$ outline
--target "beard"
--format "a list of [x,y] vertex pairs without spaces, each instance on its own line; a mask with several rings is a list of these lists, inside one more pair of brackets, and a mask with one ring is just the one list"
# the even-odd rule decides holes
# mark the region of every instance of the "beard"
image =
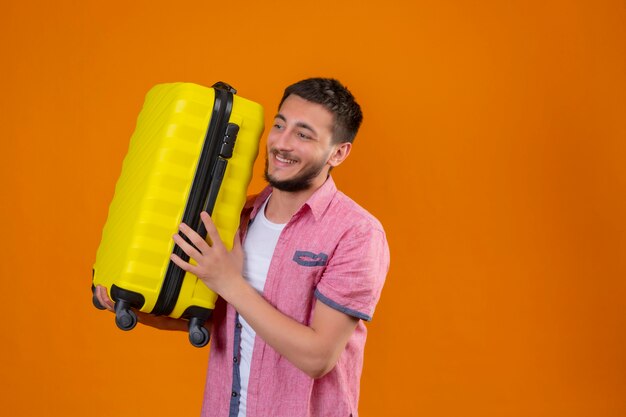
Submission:
[[297,192],[306,190],[310,188],[314,179],[320,174],[326,165],[324,161],[309,167],[305,171],[301,172],[294,177],[289,179],[283,180],[276,179],[276,178],[269,174],[269,168],[268,170],[269,162],[267,154],[266,156],[264,176],[267,182],[274,188],[281,191],[290,192]]

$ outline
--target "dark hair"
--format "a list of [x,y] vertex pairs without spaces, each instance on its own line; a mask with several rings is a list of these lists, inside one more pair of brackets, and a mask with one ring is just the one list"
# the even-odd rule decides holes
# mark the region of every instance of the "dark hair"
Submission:
[[360,106],[355,100],[350,91],[337,80],[328,78],[309,78],[293,84],[287,87],[281,100],[279,106],[280,107],[288,96],[294,94],[308,101],[322,105],[333,114],[334,118],[333,135],[332,139],[334,143],[353,142],[360,126],[363,118]]

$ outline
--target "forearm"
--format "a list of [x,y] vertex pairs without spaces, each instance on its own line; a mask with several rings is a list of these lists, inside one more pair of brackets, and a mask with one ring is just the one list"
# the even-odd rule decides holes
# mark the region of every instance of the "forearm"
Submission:
[[337,312],[340,326],[316,326],[315,317],[310,327],[302,324],[282,313],[265,300],[262,296],[243,279],[240,277],[231,281],[230,285],[221,294],[253,328],[258,336],[295,366],[313,378],[321,377],[333,368],[356,324],[356,320]]
[[174,319],[169,317],[159,316],[154,316],[154,315],[138,311],[136,312],[139,323],[162,330],[177,331],[187,331],[187,325],[185,320],[179,319]]
[[171,260],[184,270],[193,273],[211,289],[233,306],[267,344],[297,367],[312,377],[319,377],[332,369],[359,321],[316,300],[310,326],[303,325],[277,310],[251,287],[241,274],[243,261],[243,254],[240,241],[236,238],[231,251],[226,250],[220,239],[218,232],[207,213],[203,212],[201,216],[207,230],[207,235],[214,244],[210,246],[204,239],[186,225],[181,223],[180,230],[195,246],[191,245],[178,234],[173,236],[174,241],[191,258],[195,260],[197,265],[193,265],[173,253]]
[[[177,331],[188,332],[188,321],[183,319],[179,319],[163,316],[157,316],[150,314],[136,311],[139,323],[162,330],[171,331]],[[204,325],[210,333],[212,329],[212,321],[209,319]]]

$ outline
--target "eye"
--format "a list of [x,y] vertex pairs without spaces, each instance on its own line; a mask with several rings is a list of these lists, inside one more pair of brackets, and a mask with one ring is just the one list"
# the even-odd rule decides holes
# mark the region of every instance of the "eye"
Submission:
[[276,122],[273,125],[273,129],[277,129],[278,130],[283,129],[284,125],[282,123]]
[[297,132],[296,134],[298,138],[305,140],[309,140],[312,139],[311,136],[310,136],[303,132]]

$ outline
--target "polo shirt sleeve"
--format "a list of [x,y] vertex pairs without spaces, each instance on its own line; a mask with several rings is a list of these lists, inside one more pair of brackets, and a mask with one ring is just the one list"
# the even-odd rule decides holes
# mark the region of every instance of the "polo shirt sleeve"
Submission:
[[328,261],[327,266],[316,288],[315,295],[320,301],[337,310],[354,317],[367,321],[371,321],[376,305],[379,299],[389,266],[389,250],[385,235],[382,227],[373,227],[369,224],[347,230],[339,242],[336,249]]

